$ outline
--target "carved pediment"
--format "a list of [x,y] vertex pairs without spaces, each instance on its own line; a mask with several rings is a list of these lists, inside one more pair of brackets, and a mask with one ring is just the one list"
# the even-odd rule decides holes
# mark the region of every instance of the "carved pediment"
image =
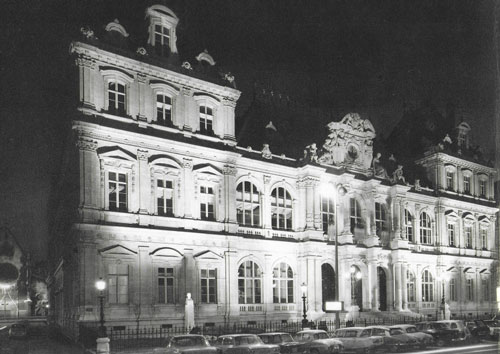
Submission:
[[175,159],[169,156],[165,155],[154,155],[149,158],[149,163],[152,165],[167,167],[173,168],[180,169],[182,168],[180,163]]
[[194,257],[195,259],[200,260],[221,260],[223,257],[220,255],[212,251],[208,250],[207,250],[194,255]]
[[97,153],[100,159],[114,159],[123,160],[131,162],[135,162],[137,158],[136,155],[117,146],[114,146],[110,147],[104,147],[97,149]]
[[134,256],[138,253],[134,251],[121,245],[112,245],[114,246],[107,247],[100,250],[99,251],[100,254],[104,256]]
[[199,164],[195,166],[194,165],[193,170],[194,172],[203,173],[219,176],[222,176],[222,172],[220,170],[209,164]]
[[162,247],[164,248],[159,248],[150,253],[151,256],[164,258],[169,259],[179,259],[179,260],[183,258],[183,254],[176,250],[172,248],[168,247]]

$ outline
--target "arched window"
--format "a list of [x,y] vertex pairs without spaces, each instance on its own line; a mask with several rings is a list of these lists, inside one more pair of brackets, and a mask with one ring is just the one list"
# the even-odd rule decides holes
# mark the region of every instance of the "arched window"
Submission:
[[407,270],[407,275],[406,273],[407,279],[407,301],[410,302],[415,302],[416,300],[416,280],[414,274],[409,270]]
[[375,217],[376,235],[380,237],[381,237],[381,233],[386,230],[386,209],[384,204],[375,202]]
[[358,201],[354,198],[350,198],[350,230],[353,234],[355,227],[359,227],[362,226],[361,208]]
[[422,212],[420,216],[420,243],[425,244],[431,244],[431,220],[428,214],[424,212]]
[[406,209],[405,210],[405,221],[406,239],[410,242],[415,242],[414,238],[413,225],[413,217],[410,212]]
[[125,106],[125,85],[116,81],[110,81],[108,84],[108,108],[109,112],[117,114],[122,114],[122,115],[126,113]]
[[262,302],[261,293],[261,278],[262,274],[260,269],[258,265],[252,261],[245,261],[239,266],[238,273],[238,282],[239,300],[238,300],[240,304],[256,304]]
[[332,197],[321,195],[321,206],[322,224],[323,230],[324,232],[328,232],[328,228],[329,224],[333,224],[335,221],[335,210],[334,201]]
[[260,226],[260,204],[259,191],[255,185],[248,181],[243,182],[239,183],[236,189],[236,200],[237,216],[237,220],[240,225],[251,226]]
[[278,187],[272,190],[271,197],[272,229],[291,230],[293,226],[293,220],[292,213],[293,215],[292,199],[289,193],[284,187]]
[[425,302],[430,302],[434,301],[434,281],[432,275],[429,270],[428,271],[427,269],[423,271],[422,276],[422,280],[421,284],[422,288],[422,301]]
[[294,298],[293,294],[294,290],[293,271],[289,265],[285,263],[280,263],[273,268],[273,303],[294,303]]

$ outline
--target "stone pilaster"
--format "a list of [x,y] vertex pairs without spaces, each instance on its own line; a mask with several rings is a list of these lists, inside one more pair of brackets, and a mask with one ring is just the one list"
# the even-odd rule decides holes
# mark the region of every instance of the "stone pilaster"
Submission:
[[[231,232],[229,231],[236,232],[237,228],[237,213],[235,201],[236,201],[236,177],[237,171],[234,165],[225,164],[223,170],[224,180],[224,195],[223,199],[225,212],[224,221],[226,224],[226,231]],[[234,225],[230,228],[229,224]],[[231,228],[231,230],[228,229]]]
[[137,193],[139,198],[139,214],[148,214],[148,206],[150,205],[150,201],[151,191],[150,192],[151,184],[151,178],[149,166],[148,162],[149,152],[146,150],[142,150],[138,149],[137,152],[137,157],[139,166],[138,171],[138,175],[139,183],[138,181],[139,188],[139,192]]
[[272,229],[271,219],[270,200],[270,188],[271,176],[267,175],[263,175],[264,188],[263,192],[261,195],[262,217],[262,225],[264,229]]
[[100,164],[96,152],[98,145],[97,141],[89,138],[79,137],[76,143],[79,151],[80,191],[80,207],[87,208],[98,209],[101,205],[99,196],[99,192],[102,187],[98,184],[100,179]]
[[96,66],[95,61],[87,57],[83,56],[79,56],[76,60],[76,64],[79,69],[79,94],[80,101],[83,107],[91,109],[95,109],[95,103],[94,92],[96,91],[94,85],[94,73]]
[[[192,159],[184,158],[183,161],[183,182],[184,187],[183,194],[184,218],[193,218],[195,208],[199,207],[197,202],[198,202],[195,198],[195,192],[194,190],[195,186],[193,174],[193,163]],[[182,216],[182,214],[178,216]]]

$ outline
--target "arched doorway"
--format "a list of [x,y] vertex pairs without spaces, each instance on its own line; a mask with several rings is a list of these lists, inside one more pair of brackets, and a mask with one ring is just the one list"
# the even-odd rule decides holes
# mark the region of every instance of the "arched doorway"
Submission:
[[322,284],[322,295],[323,305],[327,301],[335,301],[335,272],[332,266],[326,263],[321,266]]
[[353,265],[350,269],[351,291],[351,305],[358,306],[360,311],[362,311],[362,303],[363,299],[362,294],[362,274],[359,268]]
[[379,310],[382,311],[387,311],[387,293],[386,278],[386,274],[385,270],[381,267],[377,267],[378,286],[379,298],[378,296],[379,304]]

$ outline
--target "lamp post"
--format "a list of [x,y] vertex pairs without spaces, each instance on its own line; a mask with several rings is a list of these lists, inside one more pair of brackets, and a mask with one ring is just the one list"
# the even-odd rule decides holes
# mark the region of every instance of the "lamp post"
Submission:
[[99,292],[100,308],[100,320],[99,333],[99,337],[106,337],[106,328],[104,325],[105,322],[104,317],[104,310],[103,306],[104,302],[104,296],[103,291],[104,291],[106,287],[106,283],[101,277],[95,284],[96,288]]
[[301,287],[302,295],[303,311],[302,328],[307,327],[308,323],[307,317],[306,306],[306,299],[307,285],[304,283],[302,283]]

